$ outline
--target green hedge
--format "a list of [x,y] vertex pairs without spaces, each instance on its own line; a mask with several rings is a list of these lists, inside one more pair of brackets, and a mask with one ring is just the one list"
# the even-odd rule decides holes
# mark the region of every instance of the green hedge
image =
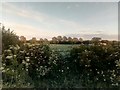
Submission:
[[3,77],[3,86],[6,87],[49,87],[58,88],[66,87],[70,88],[93,87],[97,88],[104,87],[119,87],[120,73],[119,74],[120,64],[120,49],[118,46],[114,47],[110,46],[102,46],[98,45],[92,46],[88,46],[82,45],[71,49],[70,52],[65,55],[63,55],[56,51],[50,49],[48,45],[38,44],[24,44],[19,47],[18,45],[16,46],[10,46],[9,49],[4,50],[2,57],[2,61],[3,67],[0,69],[2,69]]

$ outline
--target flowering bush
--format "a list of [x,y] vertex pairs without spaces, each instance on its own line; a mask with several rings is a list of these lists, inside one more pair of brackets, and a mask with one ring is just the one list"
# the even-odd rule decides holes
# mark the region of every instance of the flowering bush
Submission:
[[[73,73],[79,74],[80,77],[84,86],[88,86],[92,87],[91,85],[98,87],[107,87],[118,86],[117,74],[118,70],[117,71],[116,62],[118,67],[119,66],[119,62],[117,61],[120,57],[120,53],[118,47],[113,47],[109,46],[111,47],[101,46],[79,46],[81,47],[74,48],[71,50],[70,57],[71,55],[70,60],[71,68],[69,69],[73,70]],[[103,83],[104,85],[101,84]]]
[[4,50],[4,52],[2,56],[2,68],[1,66],[2,72],[3,86],[4,87],[29,87],[32,82],[31,78],[29,77],[27,72],[23,69],[23,64],[19,64],[17,60],[17,55],[19,48],[18,46],[14,47],[15,46],[9,46],[11,47],[7,50]]
[[120,66],[119,64],[120,60],[120,49],[116,46],[117,47],[107,46],[98,46],[100,45],[92,46],[84,46],[84,45],[73,47],[69,54],[67,53],[63,54],[59,53],[59,50],[51,50],[48,45],[40,44],[23,44],[19,47],[18,45],[14,46],[10,45],[9,49],[5,50],[4,51],[2,55],[2,64],[3,64],[1,68],[3,75],[3,83],[4,87],[52,87],[56,88],[61,87],[59,88],[65,87],[69,87],[67,88],[74,87],[102,87],[114,87],[119,86],[120,80],[120,72],[119,74]]
[[[22,82],[19,84],[23,85],[21,84],[26,83],[28,82],[23,82],[23,80],[27,81],[31,81],[27,83],[32,84],[34,84],[34,86],[39,86],[39,82],[45,78],[46,78],[46,77],[53,68],[57,67],[60,59],[59,55],[55,52],[50,50],[50,49],[47,45],[43,45],[39,44],[40,45],[29,44],[25,44],[21,46],[22,47],[16,46],[17,47],[11,46],[8,50],[4,50],[4,52],[2,56],[3,62],[2,61],[3,65],[2,69],[3,73],[3,81],[6,85],[6,83],[10,84],[11,82],[12,81],[13,81],[12,83],[13,85],[18,81]],[[12,80],[13,76],[15,79],[17,81],[14,81]],[[23,72],[25,76],[23,76],[21,75],[23,75]],[[15,77],[18,77],[17,80]],[[25,77],[24,78],[24,79],[21,78]],[[21,76],[22,76],[23,77],[19,77]],[[27,79],[29,80],[26,80]]]

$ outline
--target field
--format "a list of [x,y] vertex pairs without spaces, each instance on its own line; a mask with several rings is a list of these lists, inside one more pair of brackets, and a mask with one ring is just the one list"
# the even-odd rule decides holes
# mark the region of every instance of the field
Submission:
[[50,44],[50,47],[51,49],[56,51],[56,50],[61,52],[66,51],[64,52],[69,51],[74,47],[81,46],[78,44]]

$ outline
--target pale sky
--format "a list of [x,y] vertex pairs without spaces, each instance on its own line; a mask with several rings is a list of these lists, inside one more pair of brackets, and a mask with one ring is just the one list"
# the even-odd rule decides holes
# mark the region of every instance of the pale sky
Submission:
[[62,36],[81,37],[84,39],[90,39],[93,37],[98,37],[96,36],[103,38],[103,39],[116,40],[118,39],[118,3],[116,2],[95,2],[69,2],[43,2],[45,3],[39,2],[16,2],[13,2],[9,3],[2,3],[2,9],[0,9],[0,13],[2,13],[2,18],[0,15],[0,21],[7,27],[5,28],[9,28],[14,31],[17,35],[21,36],[21,35],[26,37],[27,39],[31,39],[32,37],[36,37],[37,39],[41,38],[45,38],[50,39],[55,36],[61,35]]

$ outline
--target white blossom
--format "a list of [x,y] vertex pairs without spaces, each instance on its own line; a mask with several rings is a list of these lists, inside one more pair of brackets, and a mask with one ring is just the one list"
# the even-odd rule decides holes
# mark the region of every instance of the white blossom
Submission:
[[6,59],[12,59],[14,57],[12,56],[7,56]]

